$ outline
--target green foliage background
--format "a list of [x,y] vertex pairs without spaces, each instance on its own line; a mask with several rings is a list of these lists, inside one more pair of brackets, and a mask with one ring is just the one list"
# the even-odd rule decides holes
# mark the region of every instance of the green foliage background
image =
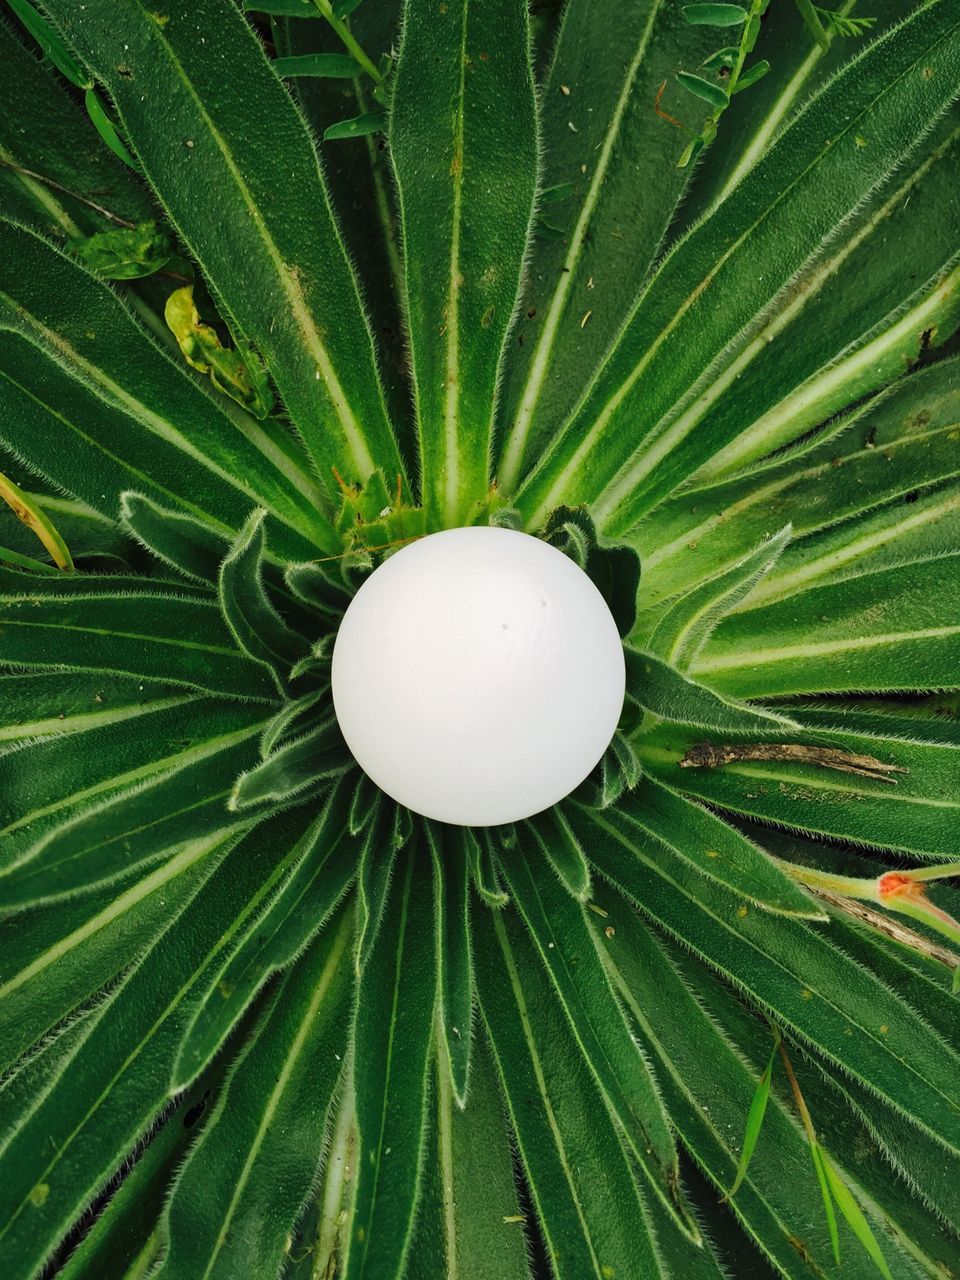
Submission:
[[[6,1276],[492,1280],[674,1280],[960,1276],[960,1042],[952,980],[960,962],[954,871],[960,863],[960,299],[960,15],[954,0],[870,5],[681,5],[673,0],[568,0],[564,6],[495,0],[263,0],[246,13],[232,0],[11,0],[0,28],[0,1121],[0,1274]],[[591,779],[555,809],[504,829],[447,828],[404,811],[363,777],[339,735],[328,694],[332,636],[355,588],[393,549],[431,530],[493,522],[551,539],[604,591],[625,640],[629,694],[617,735]]]

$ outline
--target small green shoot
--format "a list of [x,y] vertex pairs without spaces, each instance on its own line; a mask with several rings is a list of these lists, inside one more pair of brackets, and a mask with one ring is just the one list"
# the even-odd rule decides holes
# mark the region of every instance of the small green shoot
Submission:
[[[750,6],[724,3],[697,3],[685,5],[682,10],[685,21],[691,26],[711,26],[721,29],[742,28],[739,43],[718,48],[702,62],[700,70],[716,77],[685,71],[677,71],[675,79],[682,87],[712,108],[700,132],[685,148],[678,161],[678,167],[685,168],[715,139],[720,119],[734,95],[753,86],[770,71],[770,63],[764,58],[748,66],[744,64],[755,47],[760,33],[761,21],[769,6],[771,0],[752,0]],[[823,51],[828,50],[832,36],[860,36],[876,24],[873,17],[854,18],[813,5],[812,0],[795,0],[805,25]],[[676,124],[680,122],[658,110],[658,114]]]
[[840,1265],[839,1238],[834,1203],[885,1280],[893,1280],[889,1268],[863,1212],[847,1186],[833,1167],[829,1157],[818,1140],[814,1126],[785,1045],[781,1039],[778,1047],[808,1141],[814,1166],[821,1191],[835,1262]]
[[781,1039],[780,1031],[773,1025],[774,1042],[770,1057],[765,1068],[758,1081],[748,1113],[741,1154],[733,1184],[724,1196],[724,1200],[731,1200],[737,1193],[746,1175],[760,1132],[769,1098],[772,1078],[772,1073]]
[[135,172],[140,172],[139,165],[121,138],[94,87],[88,87],[85,93],[84,102],[89,118],[105,143],[116,156]]

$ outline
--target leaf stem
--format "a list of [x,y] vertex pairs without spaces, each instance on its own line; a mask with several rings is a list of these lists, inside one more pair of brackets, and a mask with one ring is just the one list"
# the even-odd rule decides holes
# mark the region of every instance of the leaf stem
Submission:
[[377,86],[382,83],[383,77],[379,70],[363,49],[350,30],[346,22],[336,17],[330,0],[314,0],[316,7],[332,28],[345,47],[357,63],[371,78]]

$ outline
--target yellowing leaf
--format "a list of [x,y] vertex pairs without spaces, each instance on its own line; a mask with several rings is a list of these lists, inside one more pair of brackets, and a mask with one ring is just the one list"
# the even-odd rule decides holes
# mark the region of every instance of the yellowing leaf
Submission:
[[74,567],[70,551],[52,523],[35,501],[4,475],[0,472],[0,496],[14,512],[18,519],[35,533],[57,566],[64,571],[72,572]]
[[201,322],[193,297],[193,285],[187,285],[173,292],[166,301],[165,319],[188,363],[199,372],[207,374],[216,388],[242,405],[259,418],[267,417],[274,405],[274,400],[264,368],[248,344],[240,341],[236,349],[225,348],[214,328]]

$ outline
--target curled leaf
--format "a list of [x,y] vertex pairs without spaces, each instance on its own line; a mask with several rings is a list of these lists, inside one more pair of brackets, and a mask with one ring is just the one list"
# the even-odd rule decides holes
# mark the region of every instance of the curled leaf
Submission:
[[267,417],[274,405],[274,400],[264,368],[248,343],[240,341],[235,349],[224,348],[215,330],[210,326],[202,323],[193,299],[193,286],[187,285],[173,292],[166,301],[165,319],[188,363],[199,372],[207,374],[216,388],[245,407],[258,418]]

